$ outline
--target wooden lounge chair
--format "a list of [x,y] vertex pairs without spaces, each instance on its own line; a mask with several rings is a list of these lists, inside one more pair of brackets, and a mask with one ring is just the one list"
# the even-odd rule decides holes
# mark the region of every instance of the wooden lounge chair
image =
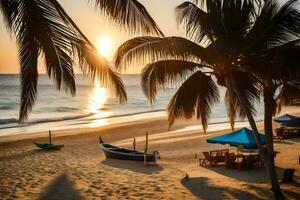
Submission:
[[251,160],[253,168],[254,167],[262,167],[262,161],[259,155],[253,155],[252,157],[251,155]]
[[284,138],[283,127],[282,127],[275,129],[276,134],[273,139],[273,140],[281,142],[282,141],[284,141]]
[[199,161],[200,166],[203,166],[209,164],[210,166],[214,166],[218,164],[218,162],[216,158],[211,156],[209,153],[210,152],[203,152],[204,158],[200,158]]
[[218,151],[217,158],[218,163],[221,162],[225,162],[225,154],[228,153],[229,153],[229,149],[222,149]]
[[242,145],[238,145],[237,147],[237,151],[238,153],[242,153],[244,150],[244,146]]
[[226,152],[225,155],[225,165],[227,169],[237,168],[235,167],[237,167],[236,158],[235,154],[233,153]]
[[293,182],[293,180],[295,169],[291,168],[289,169],[284,169],[283,173],[283,177],[282,178],[281,183],[286,183]]

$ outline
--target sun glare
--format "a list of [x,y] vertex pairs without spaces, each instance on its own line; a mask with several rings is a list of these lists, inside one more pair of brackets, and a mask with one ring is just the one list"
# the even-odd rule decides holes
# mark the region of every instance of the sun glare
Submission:
[[103,107],[105,102],[106,102],[107,98],[107,93],[105,88],[101,87],[99,81],[95,81],[94,86],[92,93],[92,94],[89,99],[89,103],[88,110],[89,112],[94,114],[99,112],[99,110]]
[[99,81],[95,81],[94,83],[92,92],[89,98],[88,109],[87,109],[89,113],[92,113],[94,117],[93,116],[94,120],[91,122],[90,127],[97,127],[102,126],[107,124],[107,120],[106,119],[102,119],[110,115],[112,113],[102,110],[103,109],[108,97],[108,94],[106,89],[102,87]]
[[99,40],[97,46],[97,47],[99,54],[100,54],[108,59],[109,59],[110,55],[111,57],[112,51],[112,39],[108,36],[102,36]]

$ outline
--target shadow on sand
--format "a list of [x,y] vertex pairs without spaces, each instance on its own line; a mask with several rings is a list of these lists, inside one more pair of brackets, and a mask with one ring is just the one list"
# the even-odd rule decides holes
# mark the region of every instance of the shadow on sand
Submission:
[[101,164],[107,165],[116,168],[120,168],[129,170],[134,172],[146,174],[153,174],[158,172],[162,170],[164,168],[158,165],[149,164],[146,166],[145,167],[143,162],[120,160],[112,159],[102,160]]
[[59,176],[48,185],[38,199],[39,200],[63,200],[61,199],[68,200],[82,200],[84,199],[80,194],[74,187],[74,185],[70,180],[67,175],[63,174]]
[[218,186],[214,184],[210,183],[209,179],[205,177],[194,177],[196,178],[191,178],[186,180],[182,180],[181,182],[183,186],[200,199],[206,200],[227,199],[256,199],[260,199],[263,197],[271,197],[272,195],[270,191],[267,191],[257,187],[255,189],[258,195],[257,196],[244,190],[240,190],[236,188],[229,188],[231,187],[225,185],[223,186]]
[[274,140],[274,143],[281,144],[291,145],[294,143],[290,141],[286,140],[288,139],[282,141]]
[[[209,167],[210,166],[204,167],[207,169],[215,172],[222,175],[239,180],[251,183],[264,182],[269,182],[268,174],[267,174],[265,169],[264,167],[256,168],[248,170],[231,169],[227,169],[225,166],[219,165],[221,166]],[[282,177],[283,169],[281,168],[276,167],[276,170],[279,178]]]

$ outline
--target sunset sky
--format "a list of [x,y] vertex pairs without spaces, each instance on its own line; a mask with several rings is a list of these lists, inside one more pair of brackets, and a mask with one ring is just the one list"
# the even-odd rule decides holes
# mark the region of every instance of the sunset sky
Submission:
[[[118,46],[128,39],[135,36],[127,34],[126,30],[120,30],[119,26],[112,21],[106,20],[99,10],[95,10],[94,6],[87,0],[78,0],[74,1],[66,0],[58,0],[81,29],[96,46],[103,43],[103,38],[110,38],[111,47],[107,53],[107,58],[111,61],[114,53]],[[174,8],[184,0],[140,0],[161,28],[165,35],[177,35],[184,36],[183,30],[178,30],[176,25]],[[10,36],[3,22],[2,14],[1,12],[0,25],[0,73],[18,73],[20,68],[19,67],[17,51],[14,35]],[[128,70],[127,73],[140,73],[140,68],[136,67]],[[43,74],[44,70],[43,63],[39,63],[39,72]],[[108,41],[104,41],[105,44]]]

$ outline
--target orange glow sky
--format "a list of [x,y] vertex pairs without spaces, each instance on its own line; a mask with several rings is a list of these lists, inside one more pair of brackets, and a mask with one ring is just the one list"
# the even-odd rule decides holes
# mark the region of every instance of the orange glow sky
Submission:
[[[127,34],[126,30],[120,30],[119,26],[113,22],[106,20],[100,11],[96,10],[88,0],[58,0],[81,29],[96,46],[102,36],[110,36],[112,43],[111,52],[108,58],[111,62],[114,53],[118,46],[128,39],[135,36]],[[174,8],[184,0],[140,0],[161,28],[165,35],[177,35],[184,36],[183,30],[178,30],[176,25]],[[2,14],[1,12],[0,23],[0,73],[19,73],[19,69],[17,50],[14,35],[10,36],[3,22]],[[133,67],[125,73],[139,73],[141,69],[140,67]],[[45,73],[42,61],[39,65],[39,73]]]

